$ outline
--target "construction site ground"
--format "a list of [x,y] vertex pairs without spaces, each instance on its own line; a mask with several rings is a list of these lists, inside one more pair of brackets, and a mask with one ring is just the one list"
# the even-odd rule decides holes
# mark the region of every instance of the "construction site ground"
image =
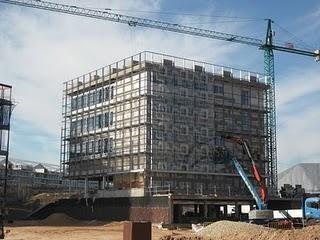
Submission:
[[[85,240],[89,239],[94,240],[106,239],[111,240],[123,240],[123,222],[115,222],[79,221],[71,218],[64,214],[53,214],[46,219],[39,221],[23,221],[15,222],[5,228],[7,232],[6,240],[22,240],[27,239],[50,240],[55,239],[64,240]],[[297,240],[301,239],[310,240],[320,240],[320,225],[311,226],[302,229],[282,230],[271,229],[256,225],[238,222],[220,221],[207,226],[199,232],[195,233],[188,229],[175,229],[177,230],[159,229],[155,224],[152,228],[152,240],[225,240],[229,239],[240,240],[245,239],[260,240]]]

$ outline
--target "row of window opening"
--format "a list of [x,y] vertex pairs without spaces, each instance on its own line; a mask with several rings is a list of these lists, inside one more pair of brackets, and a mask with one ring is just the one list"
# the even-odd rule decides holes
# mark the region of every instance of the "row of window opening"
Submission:
[[105,139],[94,140],[90,140],[79,143],[71,143],[70,148],[70,155],[71,157],[81,155],[85,156],[86,155],[96,154],[105,153],[112,153],[113,151],[113,138],[103,138]]
[[71,136],[74,136],[81,133],[88,132],[106,127],[112,126],[114,121],[114,119],[113,121],[114,116],[113,112],[107,112],[105,113],[100,114],[93,116],[84,118],[74,121],[71,122]]
[[88,107],[113,99],[115,94],[114,91],[114,86],[109,86],[107,87],[106,87],[90,91],[86,93],[72,97],[71,102],[71,111],[75,110]]

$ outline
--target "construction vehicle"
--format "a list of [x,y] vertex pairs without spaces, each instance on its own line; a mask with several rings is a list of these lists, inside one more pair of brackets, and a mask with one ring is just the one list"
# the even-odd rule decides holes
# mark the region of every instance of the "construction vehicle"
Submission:
[[319,192],[318,194],[305,193],[301,199],[301,208],[299,209],[293,209],[274,211],[274,218],[272,224],[273,226],[280,221],[289,221],[293,227],[300,227],[313,225],[318,224],[320,223],[320,196]]
[[[244,151],[249,158],[251,162],[252,170],[252,174],[254,178],[257,183],[259,191],[257,191],[255,187],[243,169],[236,156],[231,156],[232,161],[238,173],[241,177],[254,199],[257,205],[257,209],[253,210],[249,212],[249,219],[254,221],[259,220],[270,221],[275,220],[273,216],[273,210],[267,209],[267,189],[265,185],[264,181],[252,156],[248,143],[243,139],[239,137],[233,136],[223,136],[224,139],[228,140],[237,144],[241,145]],[[301,209],[302,211],[302,220],[303,225],[311,225],[320,222],[320,194],[303,194]],[[289,213],[289,211],[283,210],[278,211],[282,214],[289,226],[302,221],[297,221]]]
[[[243,139],[239,137],[233,136],[223,136],[223,138],[234,143],[241,145],[244,151],[249,158],[251,163],[252,169],[252,174],[258,186],[258,191],[245,172],[238,160],[236,156],[231,155],[231,159],[238,173],[244,182],[256,203],[257,209],[249,211],[249,220],[269,220],[273,218],[273,211],[268,209],[266,204],[267,198],[267,190],[264,181],[252,156],[248,143]],[[229,153],[231,152],[227,150]]]
[[305,223],[308,225],[312,225],[320,222],[320,194],[304,194],[303,198],[302,199],[302,214],[304,222]]

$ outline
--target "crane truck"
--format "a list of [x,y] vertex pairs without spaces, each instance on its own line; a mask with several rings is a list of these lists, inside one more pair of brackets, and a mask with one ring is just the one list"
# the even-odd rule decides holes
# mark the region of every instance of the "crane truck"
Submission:
[[[240,137],[234,136],[223,136],[223,138],[231,142],[241,145],[244,151],[248,157],[251,163],[252,170],[252,174],[258,186],[258,191],[245,172],[235,155],[230,154],[230,151],[228,151],[231,158],[232,162],[236,169],[238,173],[244,182],[255,201],[258,208],[249,212],[249,220],[254,221],[269,221],[274,220],[273,210],[268,209],[267,204],[267,189],[263,178],[260,173],[258,168],[253,158],[248,144],[245,140]],[[308,225],[314,224],[320,222],[320,194],[305,194],[302,200],[301,211],[302,209],[302,222]],[[293,219],[287,211],[280,211],[281,214],[287,219],[291,221]]]
[[243,139],[239,137],[235,136],[223,136],[223,138],[231,142],[241,145],[244,151],[249,158],[251,163],[252,169],[252,173],[256,182],[258,186],[258,191],[245,172],[243,168],[239,162],[236,156],[232,154],[227,149],[227,151],[231,157],[231,160],[235,168],[245,184],[254,199],[256,203],[257,209],[249,211],[249,220],[268,220],[273,218],[273,211],[268,209],[266,204],[267,198],[267,190],[264,181],[252,156],[248,143]]

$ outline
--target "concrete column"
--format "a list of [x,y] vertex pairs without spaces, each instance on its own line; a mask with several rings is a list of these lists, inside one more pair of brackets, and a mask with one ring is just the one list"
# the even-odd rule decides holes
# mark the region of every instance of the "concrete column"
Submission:
[[208,206],[206,202],[204,204],[204,217],[207,218],[208,216]]
[[178,206],[179,211],[178,218],[178,223],[182,222],[181,221],[183,208],[182,205],[178,205],[179,207]]
[[224,212],[223,210],[224,217],[226,217],[228,213],[227,210],[227,205],[223,205]]
[[204,208],[205,205],[204,204],[200,204],[199,207],[199,216],[201,217],[205,217],[205,206]]
[[236,218],[237,217],[240,221],[241,219],[241,204],[237,204],[235,207]]
[[104,175],[102,178],[102,189],[104,190],[106,186],[105,187],[106,183],[105,185],[106,181],[106,177]]
[[88,196],[88,178],[87,177],[83,180],[85,180],[84,187],[84,197],[87,198]]
[[169,216],[169,222],[167,223],[172,224],[174,223],[174,210],[173,201],[171,197],[171,195],[169,195],[168,198],[168,202],[169,208],[168,206]]
[[234,211],[236,219],[237,218],[239,218],[241,211],[241,204],[240,204],[237,202],[235,202],[235,207]]
[[198,205],[196,204],[194,204],[194,213],[197,214],[198,214]]

